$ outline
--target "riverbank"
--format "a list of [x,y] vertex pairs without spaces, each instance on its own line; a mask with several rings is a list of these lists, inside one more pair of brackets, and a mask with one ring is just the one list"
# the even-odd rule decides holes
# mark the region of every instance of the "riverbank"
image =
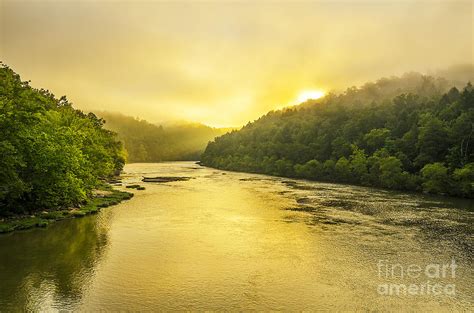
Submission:
[[46,227],[50,224],[60,220],[81,217],[99,212],[101,208],[112,206],[129,199],[133,198],[133,193],[126,192],[113,189],[110,185],[103,185],[96,191],[91,199],[85,204],[80,207],[56,210],[47,210],[31,215],[19,215],[11,217],[6,217],[0,220],[0,233],[6,233],[19,230],[23,230],[38,227]]
[[308,177],[301,176],[297,175],[282,175],[274,173],[268,173],[260,171],[250,171],[242,169],[230,169],[207,164],[202,162],[203,161],[199,161],[194,163],[202,167],[206,167],[211,168],[218,170],[239,173],[253,174],[264,175],[275,177],[291,179],[305,180],[310,182],[335,184],[355,186],[356,187],[361,187],[374,188],[380,190],[384,190],[390,192],[397,192],[409,194],[430,196],[431,197],[438,197],[441,199],[467,200],[474,199],[474,195],[466,195],[464,196],[455,194],[430,192],[424,190],[420,187],[415,189],[398,188],[394,187],[380,186],[346,181],[342,181],[337,179],[319,179]]

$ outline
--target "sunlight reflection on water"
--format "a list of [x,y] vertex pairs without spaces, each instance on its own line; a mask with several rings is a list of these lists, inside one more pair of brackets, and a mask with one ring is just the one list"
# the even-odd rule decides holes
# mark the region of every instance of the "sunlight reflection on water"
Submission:
[[[0,308],[7,310],[21,309],[44,310],[64,308],[78,310],[216,310],[220,309],[305,310],[387,310],[408,309],[413,310],[472,309],[473,280],[472,265],[473,249],[472,226],[472,203],[468,201],[401,193],[344,185],[329,184],[251,174],[227,172],[201,167],[190,161],[153,164],[130,164],[125,167],[124,184],[140,183],[147,188],[143,191],[136,191],[134,198],[115,207],[104,209],[99,215],[56,223],[47,229],[16,233],[0,237],[0,267],[1,271]],[[377,275],[377,260],[385,259],[404,264],[425,264],[450,260],[454,256],[460,268],[456,279],[456,296],[380,296],[376,289],[381,280]],[[141,183],[142,176],[188,176],[191,180],[165,183]]]

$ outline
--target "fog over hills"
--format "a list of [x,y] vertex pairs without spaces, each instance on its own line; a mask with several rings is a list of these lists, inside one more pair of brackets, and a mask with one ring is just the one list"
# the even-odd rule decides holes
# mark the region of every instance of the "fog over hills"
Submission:
[[95,113],[106,121],[104,127],[117,133],[119,138],[123,143],[128,155],[128,162],[154,162],[176,160],[198,160],[208,142],[230,130],[229,128],[213,128],[199,123],[173,122],[169,122],[163,125],[159,125],[153,124],[147,121],[117,113],[107,112],[104,111]]
[[[473,197],[474,161],[474,90],[470,82],[470,75],[466,75],[463,83],[458,81],[464,78],[452,74],[451,80],[414,73],[409,73],[399,77],[384,78],[356,87],[352,87],[339,94],[331,94],[316,100],[310,100],[301,105],[270,112],[239,130],[219,137],[208,145],[201,159],[204,165],[222,169],[354,184],[468,197]],[[463,75],[469,72],[459,71]]]

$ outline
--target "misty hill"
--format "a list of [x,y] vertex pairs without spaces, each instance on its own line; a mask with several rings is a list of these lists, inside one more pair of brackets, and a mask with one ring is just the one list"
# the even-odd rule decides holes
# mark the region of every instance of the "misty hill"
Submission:
[[128,155],[128,162],[152,162],[178,160],[198,160],[201,154],[204,150],[208,142],[216,137],[226,133],[229,129],[209,127],[205,125],[196,123],[179,124],[162,127],[152,124],[146,121],[116,113],[104,112],[100,112],[96,114],[106,121],[104,127],[117,133],[119,138],[123,142]]
[[299,106],[271,112],[242,128],[217,138],[208,145],[202,157],[202,164],[223,169],[253,172],[334,182],[339,182],[406,190],[422,190],[426,192],[474,197],[474,93],[471,83],[464,82],[464,88],[460,88],[459,83],[442,78],[436,78],[411,72],[401,77],[384,78],[372,83],[368,83],[359,88],[353,87],[338,95],[331,94],[321,99],[307,102]]
[[[401,94],[407,94],[409,93],[428,98],[439,97],[453,87],[460,89],[464,88],[467,82],[474,82],[474,65],[457,65],[441,70],[436,71],[434,76],[426,75],[415,72],[406,73],[399,77],[395,76],[381,78],[374,82],[368,82],[359,87],[352,86],[346,89],[343,93],[337,94],[329,94],[324,100],[332,99],[329,101],[352,106],[370,105],[373,101],[378,102],[390,101],[395,97]],[[316,102],[311,100],[307,102],[311,105]]]

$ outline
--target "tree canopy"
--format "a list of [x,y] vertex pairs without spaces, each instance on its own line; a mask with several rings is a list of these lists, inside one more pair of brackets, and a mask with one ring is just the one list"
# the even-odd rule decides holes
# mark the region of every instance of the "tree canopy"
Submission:
[[17,213],[79,205],[89,197],[93,189],[97,187],[101,180],[120,172],[125,162],[125,156],[121,142],[117,140],[115,133],[103,128],[104,121],[93,114],[74,109],[65,96],[58,99],[48,90],[33,88],[9,67],[2,65],[0,71],[0,216],[13,212]]
[[404,190],[417,190],[432,193],[469,197],[474,197],[474,91],[470,82],[460,91],[456,87],[446,88],[446,80],[410,74],[400,78],[383,79],[373,83],[369,83],[359,88],[354,87],[339,95],[330,94],[324,98],[279,111],[272,111],[239,130],[222,136],[209,143],[202,157],[202,164],[218,168],[334,182],[340,182]]

